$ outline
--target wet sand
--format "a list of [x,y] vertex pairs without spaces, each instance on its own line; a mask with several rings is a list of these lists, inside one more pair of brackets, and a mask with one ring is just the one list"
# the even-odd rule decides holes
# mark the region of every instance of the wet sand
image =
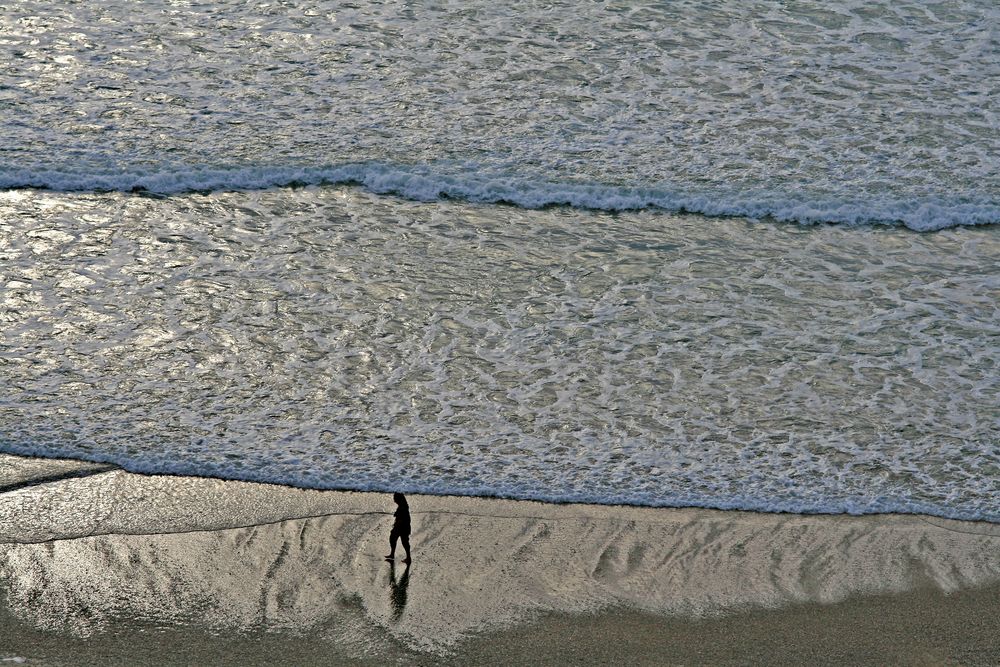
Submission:
[[0,456],[0,641],[0,659],[23,658],[30,664],[514,664],[1000,664],[1000,526],[913,516],[806,516],[704,510],[565,505],[477,498],[409,496],[413,522],[414,565],[408,569],[383,561],[393,505],[388,494],[308,491],[268,485],[197,478],[135,475],[111,467]]

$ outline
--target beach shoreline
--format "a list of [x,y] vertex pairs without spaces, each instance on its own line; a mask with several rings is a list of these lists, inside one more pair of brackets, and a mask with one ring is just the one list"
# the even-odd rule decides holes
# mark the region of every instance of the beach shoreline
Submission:
[[1000,525],[907,515],[830,516],[546,503],[482,498],[412,495],[414,566],[383,562],[393,503],[387,494],[312,490],[204,478],[140,475],[97,464],[0,455],[0,550],[0,593],[2,600],[0,659],[24,658],[28,664],[182,664],[193,660],[266,665],[268,656],[285,656],[295,664],[482,664],[511,662],[599,664],[621,659],[637,664],[716,664],[813,662],[990,664],[999,661]]

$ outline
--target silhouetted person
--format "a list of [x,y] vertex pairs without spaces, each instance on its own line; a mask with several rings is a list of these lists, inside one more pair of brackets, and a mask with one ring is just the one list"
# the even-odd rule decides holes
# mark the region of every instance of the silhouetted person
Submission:
[[397,508],[394,514],[395,518],[393,526],[389,537],[390,549],[390,553],[385,560],[394,561],[397,539],[401,540],[406,553],[406,557],[403,562],[407,564],[411,563],[409,540],[411,528],[410,516],[408,504],[403,494],[397,492],[393,494],[393,500],[397,504]]
[[393,613],[392,618],[393,622],[398,622],[404,610],[407,600],[407,592],[409,577],[409,563],[406,564],[401,577],[397,583],[396,576],[395,565],[394,561],[390,561],[391,565],[390,574],[390,588],[391,602]]

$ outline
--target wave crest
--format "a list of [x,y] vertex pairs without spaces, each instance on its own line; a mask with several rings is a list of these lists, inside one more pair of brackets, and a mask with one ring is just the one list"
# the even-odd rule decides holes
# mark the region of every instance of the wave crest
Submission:
[[92,173],[57,170],[0,170],[0,189],[36,188],[67,192],[146,192],[166,195],[193,192],[256,190],[276,187],[357,184],[377,193],[396,195],[424,202],[447,198],[482,203],[503,203],[531,209],[559,206],[608,211],[652,209],[717,216],[764,218],[808,224],[831,223],[854,225],[881,224],[900,224],[917,231],[933,231],[956,226],[1000,223],[1000,202],[984,199],[927,197],[922,199],[883,198],[878,200],[811,197],[806,193],[722,192],[708,188],[703,192],[678,191],[662,188],[546,181],[521,177],[443,174],[424,168],[372,163],[355,163],[315,167],[276,167],[186,168],[110,173]]

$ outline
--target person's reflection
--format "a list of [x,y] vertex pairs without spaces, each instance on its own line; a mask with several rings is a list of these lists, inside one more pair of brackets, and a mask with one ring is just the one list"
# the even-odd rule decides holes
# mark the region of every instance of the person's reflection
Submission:
[[390,562],[390,594],[392,609],[392,620],[394,623],[398,622],[404,610],[407,600],[407,591],[409,580],[409,570],[410,566],[407,562],[402,573],[397,582],[395,562]]

